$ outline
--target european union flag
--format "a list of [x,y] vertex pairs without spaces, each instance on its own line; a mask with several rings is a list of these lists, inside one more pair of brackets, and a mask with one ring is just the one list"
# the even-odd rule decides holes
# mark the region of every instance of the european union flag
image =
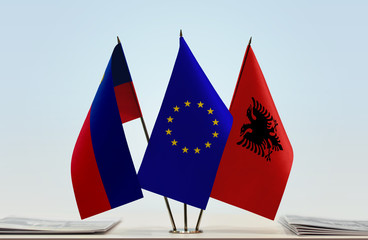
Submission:
[[180,46],[178,54],[166,93],[138,174],[142,188],[193,206],[198,208],[205,209],[208,202],[221,158],[232,124],[232,116],[218,95],[193,55],[184,39],[180,36]]

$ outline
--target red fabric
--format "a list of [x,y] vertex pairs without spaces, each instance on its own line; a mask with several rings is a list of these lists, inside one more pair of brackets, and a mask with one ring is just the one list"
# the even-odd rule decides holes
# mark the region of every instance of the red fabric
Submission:
[[[251,47],[249,46],[243,62],[237,85],[230,108],[230,111],[233,116],[233,124],[221,161],[211,195],[211,197],[257,214],[270,219],[274,219],[287,183],[293,160],[293,153],[292,148],[275,106],[263,75],[256,58]],[[276,131],[283,149],[271,153],[269,160],[243,146],[238,144],[244,136],[240,136],[240,130],[244,124],[250,123],[250,119],[247,114],[247,110],[255,104],[252,98],[258,101],[270,114],[277,123]],[[248,133],[254,130],[247,129]]]
[[89,112],[81,130],[73,152],[71,166],[71,173],[73,186],[75,195],[81,218],[83,219],[97,214],[111,209],[100,175],[94,154],[91,137],[90,128],[90,112]]
[[118,106],[121,119],[122,123],[124,123],[133,120],[142,116],[141,110],[138,101],[134,87],[133,83],[131,80],[130,82],[124,83],[114,87],[115,94]]

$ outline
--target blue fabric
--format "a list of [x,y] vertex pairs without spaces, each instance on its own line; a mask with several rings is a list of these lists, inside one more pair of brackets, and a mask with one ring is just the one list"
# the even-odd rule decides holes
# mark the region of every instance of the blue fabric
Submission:
[[114,87],[115,87],[124,83],[131,82],[132,82],[132,79],[130,73],[125,56],[123,50],[122,46],[119,42],[116,46],[111,57],[111,64],[113,81]]
[[99,87],[91,107],[90,120],[90,126],[92,143],[96,161],[105,190],[112,209],[143,197],[127,143],[121,121],[114,91],[111,58],[103,79]]
[[142,188],[156,193],[199,208],[205,209],[208,202],[216,174],[232,123],[232,116],[214,89],[184,40],[181,36],[179,51],[165,96],[138,174]]

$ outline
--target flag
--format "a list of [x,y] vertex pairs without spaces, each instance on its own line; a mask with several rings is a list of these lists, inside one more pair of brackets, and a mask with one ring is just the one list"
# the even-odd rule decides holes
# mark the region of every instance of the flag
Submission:
[[231,115],[211,84],[190,50],[183,37],[180,37],[180,47],[171,77],[148,145],[138,174],[142,188],[193,206],[198,208],[205,209],[208,201],[221,157],[232,123]]
[[293,158],[293,153],[292,148],[274,103],[259,65],[250,44],[246,52],[230,108],[230,111],[233,117],[233,124],[222,158],[211,195],[211,197],[227,203],[252,212],[273,220],[274,219],[282,197],[288,178],[291,169]]
[[[127,80],[120,78],[128,76],[131,83],[131,80],[122,51],[121,45],[119,43],[114,50],[92,104],[81,130],[73,152],[71,166],[71,173],[74,192],[81,218],[83,219],[108,210],[139,199],[143,197],[127,143],[122,125],[122,120],[120,116],[126,114],[119,111],[117,100],[115,83],[120,83]],[[119,97],[129,102],[124,106],[134,106],[139,109],[137,98],[133,95]],[[135,116],[129,109],[134,108],[124,108],[130,117]],[[117,64],[125,61],[125,65]],[[139,112],[136,108],[135,112]]]

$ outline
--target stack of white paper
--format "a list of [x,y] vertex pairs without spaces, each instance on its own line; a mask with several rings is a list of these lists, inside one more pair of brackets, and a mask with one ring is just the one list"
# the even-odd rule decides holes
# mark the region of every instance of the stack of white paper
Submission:
[[292,215],[287,215],[280,218],[279,221],[282,225],[294,233],[298,235],[346,235],[357,236],[368,235],[368,221],[355,221],[339,220],[320,218],[311,217],[307,217]]
[[0,220],[0,234],[18,233],[29,234],[65,234],[80,233],[99,233],[106,232],[118,223],[119,223],[119,220],[90,221],[73,221],[51,220],[30,218],[12,217],[7,217]]

